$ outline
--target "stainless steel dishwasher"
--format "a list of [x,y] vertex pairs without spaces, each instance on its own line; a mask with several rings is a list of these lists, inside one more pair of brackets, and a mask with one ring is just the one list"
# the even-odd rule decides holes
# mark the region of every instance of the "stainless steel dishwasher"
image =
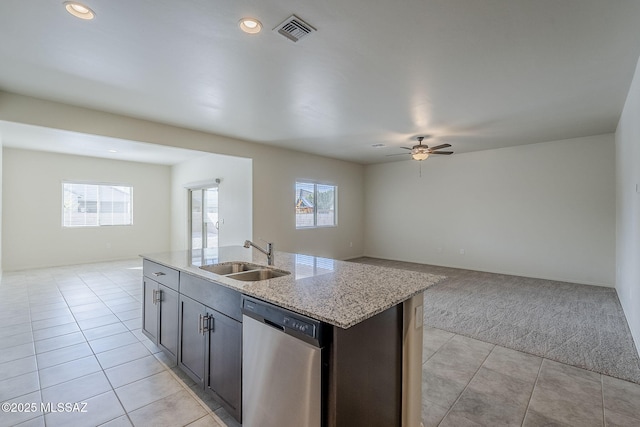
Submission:
[[322,422],[323,404],[322,400],[323,390],[322,324],[315,320],[265,302],[250,297],[242,296],[243,319],[242,404],[243,409],[242,422],[243,427],[320,427]]

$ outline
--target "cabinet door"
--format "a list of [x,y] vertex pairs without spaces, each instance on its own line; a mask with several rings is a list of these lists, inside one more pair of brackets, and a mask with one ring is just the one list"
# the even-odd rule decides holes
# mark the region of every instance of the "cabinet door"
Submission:
[[143,304],[142,327],[142,332],[151,340],[157,344],[158,318],[157,299],[158,283],[143,276]]
[[158,346],[162,348],[174,361],[177,361],[178,337],[179,316],[178,312],[179,306],[179,300],[177,292],[163,285],[159,285],[157,299],[159,302],[158,306],[159,314]]
[[203,328],[205,320],[203,320],[207,315],[205,306],[202,304],[180,294],[180,307],[179,311],[180,319],[180,343],[178,351],[178,362],[181,368],[195,381],[202,386],[204,386],[205,368],[206,333]]
[[209,368],[208,387],[231,414],[239,421],[241,416],[241,382],[242,346],[242,323],[211,309],[210,314],[209,357]]

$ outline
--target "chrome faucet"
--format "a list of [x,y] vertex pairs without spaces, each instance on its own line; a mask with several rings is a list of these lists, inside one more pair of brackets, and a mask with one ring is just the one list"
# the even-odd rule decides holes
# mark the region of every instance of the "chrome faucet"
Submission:
[[248,240],[247,239],[244,243],[244,247],[246,248],[250,248],[252,246],[256,249],[263,253],[267,256],[268,265],[274,265],[274,256],[273,243],[267,243],[267,247],[266,250],[258,246],[254,243]]

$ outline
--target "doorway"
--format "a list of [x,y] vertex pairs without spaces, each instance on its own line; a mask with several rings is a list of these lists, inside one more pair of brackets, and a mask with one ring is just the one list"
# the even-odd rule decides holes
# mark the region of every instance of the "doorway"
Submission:
[[218,216],[219,212],[218,197],[218,185],[208,187],[193,189],[189,189],[190,232],[190,248],[192,252],[196,250],[217,249],[219,240],[219,221]]

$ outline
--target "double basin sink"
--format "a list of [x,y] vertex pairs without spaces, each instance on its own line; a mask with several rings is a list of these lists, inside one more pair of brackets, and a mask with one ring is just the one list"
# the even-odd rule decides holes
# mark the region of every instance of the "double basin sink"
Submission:
[[227,277],[233,279],[243,281],[257,281],[275,278],[290,274],[290,272],[273,268],[245,262],[226,262],[218,264],[200,266],[199,268],[209,272]]

